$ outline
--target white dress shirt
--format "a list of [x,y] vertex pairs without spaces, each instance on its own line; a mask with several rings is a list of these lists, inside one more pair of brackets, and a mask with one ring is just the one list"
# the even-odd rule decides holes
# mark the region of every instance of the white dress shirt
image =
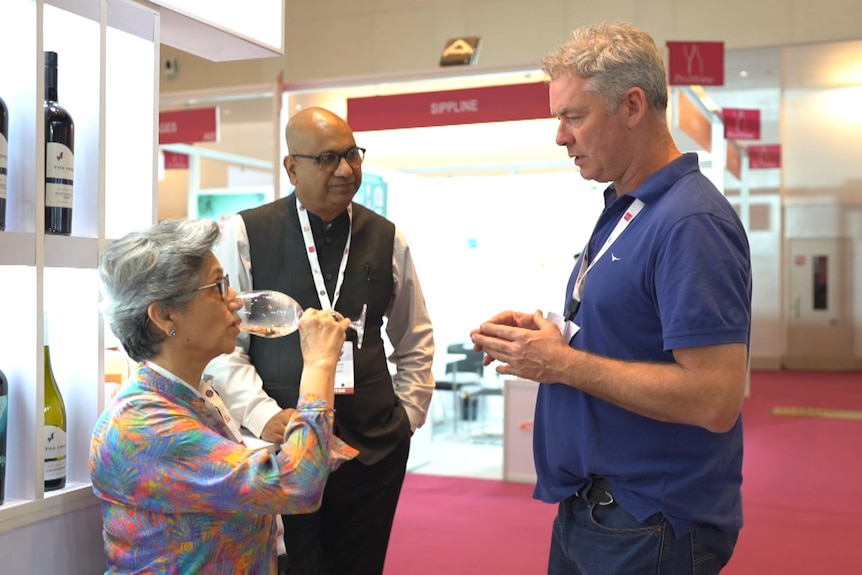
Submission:
[[[424,424],[435,385],[431,371],[434,348],[432,328],[407,241],[396,228],[393,255],[393,292],[389,307],[386,313],[386,332],[393,349],[388,359],[395,367],[393,378],[394,392],[407,412],[412,432]],[[255,368],[250,362],[248,352],[251,335],[243,331],[237,338],[237,346],[233,353],[220,356],[208,364],[205,372],[213,377],[213,384],[233,416],[246,428],[259,437],[267,422],[282,409],[263,389],[263,383]],[[238,215],[234,215],[224,225],[222,235],[214,250],[226,274],[230,275],[231,286],[239,292],[251,290],[253,286],[249,242],[244,220]]]

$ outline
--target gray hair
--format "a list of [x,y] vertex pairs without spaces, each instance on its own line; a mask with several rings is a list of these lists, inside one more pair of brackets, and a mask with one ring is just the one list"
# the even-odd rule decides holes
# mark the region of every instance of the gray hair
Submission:
[[211,220],[174,220],[163,221],[145,230],[133,232],[114,242],[100,255],[99,272],[102,286],[103,304],[102,309],[113,333],[119,339],[128,355],[136,361],[144,361],[156,355],[165,336],[159,331],[150,328],[147,309],[153,302],[174,309],[181,309],[193,298],[200,283],[204,264],[220,234],[218,224]]
[[648,104],[655,112],[665,112],[668,103],[667,80],[663,59],[655,43],[650,35],[628,23],[615,21],[586,25],[572,31],[568,39],[542,59],[542,71],[553,79],[565,74],[587,79],[586,88],[600,95],[604,100],[610,113],[615,111],[629,88],[638,87],[644,90]]

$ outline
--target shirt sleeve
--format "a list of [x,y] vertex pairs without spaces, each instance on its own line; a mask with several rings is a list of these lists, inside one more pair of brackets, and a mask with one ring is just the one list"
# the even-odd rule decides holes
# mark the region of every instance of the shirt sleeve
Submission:
[[394,350],[388,359],[397,368],[393,378],[396,395],[408,414],[412,432],[425,423],[435,383],[431,371],[435,349],[431,322],[425,305],[425,301],[406,238],[396,228],[393,255],[394,294],[388,311],[386,332]]
[[686,217],[672,227],[662,243],[657,260],[656,295],[661,316],[664,345],[666,350],[734,343],[748,343],[751,312],[751,279],[749,249],[744,232],[736,222],[710,214],[700,214]]
[[313,396],[302,397],[285,430],[283,446],[276,454],[264,449],[252,450],[221,435],[196,416],[155,394],[139,394],[118,406],[94,436],[91,459],[94,491],[103,500],[157,513],[232,513],[240,510],[245,513],[305,513],[318,509],[328,474],[358,453],[332,434],[333,408],[323,400]]
[[[256,436],[260,436],[267,422],[283,409],[263,389],[263,382],[251,362],[248,354],[250,334],[242,331],[237,339],[237,345],[233,353],[222,355],[212,360],[204,371],[213,376],[212,384],[217,390],[233,417]],[[234,215],[225,223],[220,240],[213,250],[220,262],[225,273],[230,275],[231,286],[239,292],[251,290],[253,285],[249,241],[244,221],[240,215]]]

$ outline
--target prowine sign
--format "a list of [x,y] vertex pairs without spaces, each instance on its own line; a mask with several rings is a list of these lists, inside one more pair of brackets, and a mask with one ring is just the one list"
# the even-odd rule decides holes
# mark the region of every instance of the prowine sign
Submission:
[[724,84],[724,42],[701,42],[667,41],[668,55],[669,85],[705,85],[720,86]]
[[738,109],[724,108],[722,112],[725,134],[725,139],[744,140],[760,140],[760,110],[754,109]]
[[189,144],[197,142],[217,142],[219,138],[219,107],[204,108],[176,111],[159,112],[159,144],[185,143]]

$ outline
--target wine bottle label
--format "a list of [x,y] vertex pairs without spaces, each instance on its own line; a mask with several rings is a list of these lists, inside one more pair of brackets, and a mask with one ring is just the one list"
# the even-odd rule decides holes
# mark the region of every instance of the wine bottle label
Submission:
[[45,428],[45,454],[44,477],[45,481],[60,479],[66,476],[66,432],[55,426],[46,425]]
[[0,134],[0,199],[5,199],[7,196],[7,177],[8,155],[8,143],[6,137]]
[[[7,417],[7,412],[8,396],[3,394],[0,398],[0,483],[2,483],[3,479],[2,473],[6,463],[6,456],[5,449],[6,443]],[[0,492],[0,499],[2,499],[3,492]]]
[[45,203],[46,207],[73,208],[74,156],[71,150],[64,144],[53,142],[46,142],[46,192]]

